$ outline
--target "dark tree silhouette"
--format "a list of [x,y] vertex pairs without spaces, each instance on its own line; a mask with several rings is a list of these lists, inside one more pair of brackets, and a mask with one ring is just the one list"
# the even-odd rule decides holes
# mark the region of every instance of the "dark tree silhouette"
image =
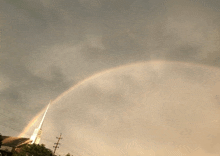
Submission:
[[52,152],[51,150],[46,148],[44,144],[38,145],[40,144],[28,144],[26,145],[25,145],[19,149],[19,152],[17,151],[16,150],[13,154],[13,156],[52,156]]
[[0,134],[0,149],[2,145],[2,141],[3,139],[1,133]]

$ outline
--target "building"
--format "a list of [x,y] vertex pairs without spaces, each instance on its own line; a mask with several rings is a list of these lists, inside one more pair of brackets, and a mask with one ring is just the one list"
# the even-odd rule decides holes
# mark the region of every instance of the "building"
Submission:
[[21,145],[30,144],[39,144],[41,138],[42,130],[43,123],[47,112],[49,108],[51,101],[48,105],[46,110],[41,121],[39,126],[35,130],[31,137],[31,138],[12,137],[10,136],[2,136],[2,145],[0,149],[0,156],[11,156],[13,151],[19,151],[19,149],[23,146]]
[[10,137],[12,136],[2,136],[2,145],[0,149],[0,153],[4,156],[8,156],[12,155],[12,152],[19,149],[22,145],[31,143],[31,140],[28,138]]

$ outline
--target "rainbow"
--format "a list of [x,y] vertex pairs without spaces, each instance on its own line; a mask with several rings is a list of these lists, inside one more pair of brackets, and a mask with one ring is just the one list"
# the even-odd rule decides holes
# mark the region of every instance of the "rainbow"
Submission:
[[[51,105],[55,104],[56,103],[62,98],[66,95],[73,90],[77,88],[84,83],[88,81],[96,78],[102,75],[103,74],[111,72],[115,70],[121,69],[122,68],[136,65],[151,64],[151,65],[157,67],[155,66],[162,65],[164,63],[181,64],[187,66],[193,66],[205,68],[211,70],[219,70],[219,68],[211,66],[198,64],[191,63],[187,62],[175,61],[168,61],[160,60],[156,60],[154,61],[142,62],[138,62],[130,64],[126,64],[118,67],[112,68],[109,69],[95,74],[87,78],[82,81],[81,81],[75,85],[64,92],[53,101],[51,101]],[[25,134],[34,124],[38,119],[44,112],[46,109],[46,107],[40,111],[29,123],[23,130],[19,135],[18,137],[23,137]]]

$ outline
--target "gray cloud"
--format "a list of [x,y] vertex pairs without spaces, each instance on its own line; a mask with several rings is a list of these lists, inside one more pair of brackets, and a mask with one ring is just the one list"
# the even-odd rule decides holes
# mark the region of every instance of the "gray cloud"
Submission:
[[[147,64],[140,64],[118,69],[111,72],[105,73],[84,83],[67,94],[53,105],[46,120],[47,126],[44,126],[45,132],[63,132],[64,135],[68,134],[65,139],[64,146],[71,146],[65,144],[80,144],[80,148],[90,149],[94,155],[103,155],[103,153],[97,154],[97,147],[109,148],[109,146],[113,147],[117,150],[121,150],[129,153],[126,147],[126,143],[133,141],[143,149],[147,150],[147,147],[151,148],[157,153],[160,148],[169,148],[169,142],[173,148],[182,149],[182,147],[187,147],[191,154],[195,155],[197,148],[204,150],[208,153],[219,154],[218,147],[219,143],[217,139],[210,139],[219,137],[219,125],[218,127],[219,109],[218,103],[215,99],[215,95],[218,94],[217,90],[210,92],[219,78],[213,75],[219,75],[219,70],[208,71],[209,69],[197,66],[190,66],[186,64],[170,63],[162,63],[153,65]],[[200,79],[207,83],[190,83],[196,79],[199,72],[200,74]],[[80,149],[72,147],[72,150],[81,153]],[[48,140],[53,138],[46,135]],[[130,146],[135,148],[135,145]]]
[[[220,67],[220,60],[219,62],[220,55],[219,51],[220,43],[219,10],[220,2],[212,0],[179,0],[175,1],[155,0],[149,0],[145,1],[141,0],[97,0],[91,1],[85,0],[71,1],[73,0],[59,1],[43,0],[37,1],[17,0],[3,0],[0,7],[2,16],[1,20],[1,34],[0,97],[1,105],[5,112],[1,119],[11,121],[10,130],[3,128],[8,135],[17,135],[33,116],[48,103],[49,99],[53,99],[66,90],[75,84],[97,73],[116,67],[137,62],[154,60],[156,59],[172,61],[180,61]],[[121,91],[107,94],[102,93],[103,89],[99,90],[94,86],[90,86],[89,95],[92,91],[94,96],[103,94],[104,99],[109,99],[109,105],[120,99],[127,102],[126,98],[121,97]],[[195,71],[182,71],[183,79],[186,79],[193,84],[208,83],[199,77],[204,77],[203,70],[196,69],[197,77],[193,75]],[[120,86],[123,88],[131,88],[133,94],[141,88],[130,76],[125,74],[121,79],[131,85]],[[149,86],[153,90],[161,80],[157,79]],[[152,72],[152,80],[159,76],[157,72]],[[100,120],[94,121],[88,117],[88,122],[99,124]],[[14,116],[8,117],[4,116],[9,111],[13,112]],[[194,76],[194,80],[189,78]],[[116,79],[120,79],[121,75]]]

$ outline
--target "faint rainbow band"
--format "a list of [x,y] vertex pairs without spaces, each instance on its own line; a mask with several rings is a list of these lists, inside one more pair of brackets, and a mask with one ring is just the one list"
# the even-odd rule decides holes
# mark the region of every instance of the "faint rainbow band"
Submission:
[[[74,89],[75,89],[81,85],[82,84],[88,81],[96,78],[102,75],[102,74],[112,72],[113,70],[117,70],[121,68],[137,65],[141,65],[145,64],[148,65],[150,64],[156,67],[156,65],[163,65],[163,63],[181,64],[191,66],[193,66],[205,68],[211,70],[219,70],[219,68],[211,66],[199,64],[190,63],[190,62],[172,61],[156,60],[154,61],[142,62],[138,62],[130,64],[126,64],[118,67],[111,68],[107,70],[97,73],[87,78],[82,81],[81,81],[75,85],[64,92],[53,101],[51,101],[51,105],[52,105],[57,102],[71,91]],[[39,112],[29,123],[22,131],[19,135],[18,137],[23,137],[27,131],[31,128],[38,119],[45,111],[47,107],[47,106]]]

